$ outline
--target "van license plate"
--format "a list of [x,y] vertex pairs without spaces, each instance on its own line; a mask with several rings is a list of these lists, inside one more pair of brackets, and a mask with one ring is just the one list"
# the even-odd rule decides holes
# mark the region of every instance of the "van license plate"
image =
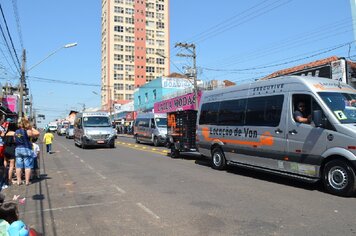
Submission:
[[97,141],[97,143],[102,144],[105,142],[101,140],[99,141]]

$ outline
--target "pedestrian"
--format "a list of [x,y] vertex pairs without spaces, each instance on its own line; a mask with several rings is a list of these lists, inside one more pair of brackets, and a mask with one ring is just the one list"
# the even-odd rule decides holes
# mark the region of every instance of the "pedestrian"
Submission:
[[2,115],[0,122],[0,189],[4,189],[7,188],[6,182],[5,179],[5,168],[4,151],[5,146],[4,143],[3,138],[6,130],[5,129],[3,125],[4,125],[4,118]]
[[33,155],[34,161],[33,174],[33,178],[39,179],[39,167],[38,163],[40,158],[40,148],[38,144],[36,143],[38,139],[36,138],[32,138]]
[[51,154],[52,148],[52,144],[54,137],[52,133],[51,133],[49,129],[47,129],[45,134],[43,138],[43,141],[46,145],[46,150],[48,154]]
[[31,169],[33,168],[33,154],[32,145],[30,141],[30,137],[39,137],[39,132],[31,126],[30,122],[25,118],[20,118],[18,124],[18,128],[15,133],[15,140],[16,146],[15,150],[16,162],[16,167],[17,185],[21,185],[22,181],[21,180],[22,169],[25,168],[25,180],[26,186],[30,184]]
[[12,183],[13,172],[15,168],[15,151],[16,145],[14,137],[15,133],[17,129],[17,124],[13,122],[10,122],[8,126],[7,132],[6,132],[4,137],[3,138],[5,145],[4,153],[5,161],[5,167],[8,167],[8,176],[7,174],[8,185],[11,185]]

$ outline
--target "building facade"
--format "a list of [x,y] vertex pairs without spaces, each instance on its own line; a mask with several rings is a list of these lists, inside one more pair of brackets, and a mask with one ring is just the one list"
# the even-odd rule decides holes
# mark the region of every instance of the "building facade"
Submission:
[[170,49],[169,40],[169,0],[102,0],[102,23],[101,82],[102,86],[101,99],[102,108],[108,111],[113,111],[113,104],[124,104],[133,100],[133,94],[135,89],[154,79],[159,76],[169,75],[169,65]]
[[155,103],[164,100],[168,98],[166,97],[171,97],[180,92],[183,94],[193,91],[193,84],[188,79],[180,78],[160,77],[142,86],[135,91],[134,96],[134,110],[139,112],[143,112],[152,111]]

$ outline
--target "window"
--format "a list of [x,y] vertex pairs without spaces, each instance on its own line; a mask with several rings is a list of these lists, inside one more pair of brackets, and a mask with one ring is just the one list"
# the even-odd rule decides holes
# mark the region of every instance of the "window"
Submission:
[[163,12],[164,8],[164,5],[160,4],[156,4],[156,9],[158,10],[162,10]]
[[154,40],[152,39],[147,39],[146,42],[147,45],[154,46]]
[[123,64],[114,64],[114,70],[118,70],[122,71],[123,69]]
[[220,103],[219,116],[219,125],[242,125],[244,124],[245,112],[246,103],[246,99],[240,99],[238,100],[231,100],[223,101]]
[[150,73],[154,73],[155,72],[155,68],[153,67],[147,66],[146,68],[146,72]]
[[132,8],[125,8],[125,13],[128,14],[133,15],[134,13],[134,9]]
[[154,21],[146,21],[146,26],[149,27],[154,27],[155,23],[154,25]]
[[125,47],[125,51],[128,52],[134,52],[134,46],[130,46],[126,45]]
[[163,20],[164,18],[164,13],[158,13],[156,14],[157,18],[158,19],[159,19]]
[[134,65],[125,65],[125,70],[128,71],[134,71]]
[[114,51],[123,51],[123,45],[119,44],[114,44]]
[[199,124],[207,124],[216,125],[218,121],[219,102],[215,102],[213,103],[206,103],[202,105],[200,117]]
[[164,29],[164,22],[156,22],[156,25],[157,29]]
[[141,96],[138,96],[138,105],[141,105]]
[[277,95],[273,96],[265,97],[249,98],[247,102],[246,116],[246,120],[245,124],[253,126],[270,126],[275,127],[279,125],[280,121],[283,103],[284,97],[283,95]]
[[148,93],[146,91],[145,96],[145,102],[148,102]]
[[146,54],[155,54],[155,49],[153,48],[146,48]]
[[156,42],[158,46],[162,46],[161,47],[165,45],[165,41],[163,40],[157,40]]
[[114,12],[117,13],[124,13],[124,8],[115,6],[114,8]]
[[114,22],[123,23],[123,17],[121,16],[114,16]]
[[161,38],[165,36],[165,32],[163,31],[157,31],[156,34],[157,37]]
[[118,54],[114,54],[114,60],[117,61],[122,61],[123,59],[123,55]]
[[120,83],[114,83],[114,89],[117,90],[123,90],[124,88],[124,84]]
[[120,93],[116,94],[114,94],[114,99],[117,100],[123,100],[124,96],[124,94]]
[[118,4],[123,4],[123,0],[115,0],[115,3]]
[[123,36],[121,35],[114,35],[114,41],[117,42],[123,42]]
[[147,11],[146,13],[146,17],[149,18],[154,18],[154,12],[151,12]]
[[126,94],[125,97],[126,100],[133,100],[133,95],[131,94]]
[[128,62],[133,62],[134,60],[134,56],[130,55],[125,55],[125,61]]
[[156,58],[156,62],[157,64],[164,65],[164,58]]
[[134,0],[125,0],[125,3],[128,5],[133,5],[134,4]]
[[114,73],[114,80],[123,80],[123,74]]
[[157,92],[155,88],[153,91],[153,97],[155,101],[157,98]]
[[133,84],[125,84],[125,89],[128,90],[134,90],[135,89]]
[[134,27],[127,27],[125,28],[128,33],[134,33],[135,29]]
[[122,26],[114,26],[114,31],[117,32],[124,32],[124,27]]
[[134,24],[134,18],[132,17],[126,17],[125,20],[126,23],[129,24]]
[[135,41],[135,37],[131,36],[125,36],[125,42],[132,43]]

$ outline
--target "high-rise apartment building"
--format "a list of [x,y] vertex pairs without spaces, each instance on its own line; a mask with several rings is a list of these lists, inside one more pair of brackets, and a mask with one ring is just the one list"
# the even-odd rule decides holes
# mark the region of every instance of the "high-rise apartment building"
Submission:
[[114,103],[124,104],[133,100],[133,93],[136,88],[160,76],[168,75],[170,70],[169,65],[169,17],[169,0],[102,0],[102,38],[101,79],[102,87],[101,98],[102,108],[111,111]]

